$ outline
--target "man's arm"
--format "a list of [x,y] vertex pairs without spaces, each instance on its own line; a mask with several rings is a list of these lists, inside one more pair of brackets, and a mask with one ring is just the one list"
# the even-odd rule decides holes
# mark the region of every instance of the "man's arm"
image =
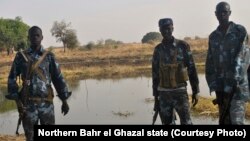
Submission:
[[216,75],[214,63],[213,61],[211,48],[210,41],[209,42],[209,43],[207,55],[205,66],[205,74],[207,83],[210,90],[210,93],[214,91],[216,91],[217,84],[216,79]]
[[[238,52],[236,52],[235,64],[234,66],[235,72],[234,77],[236,85],[236,89],[240,90],[241,91],[236,91],[234,98],[238,99],[239,98],[249,99],[249,93],[246,89],[248,85],[246,82],[248,82],[248,71],[250,60],[250,53],[248,43],[248,35],[244,27],[240,26],[241,36],[239,36],[240,42],[241,44]],[[247,74],[244,74],[245,73]]]
[[154,96],[158,97],[159,93],[158,95],[158,90],[157,90],[159,83],[159,53],[156,47],[153,54],[152,63],[152,83],[153,87],[152,85],[153,91],[153,96]]
[[68,91],[68,88],[61,72],[59,64],[56,61],[54,54],[51,53],[49,54],[51,58],[50,61],[50,67],[51,79],[54,86],[58,94],[58,97],[61,99],[62,103],[62,112],[65,116],[68,113],[69,109],[69,107],[67,103],[67,99],[71,96],[71,92]]
[[6,98],[12,100],[17,100],[18,98],[18,85],[16,81],[17,81],[17,76],[19,76],[21,72],[21,68],[20,64],[22,60],[21,58],[21,54],[19,53],[17,53],[13,62],[12,65],[8,78],[8,95],[6,95]]
[[198,102],[198,99],[197,94],[200,92],[199,87],[199,81],[195,65],[192,54],[192,52],[191,52],[189,44],[185,43],[185,50],[184,52],[185,64],[187,67],[188,74],[191,87],[192,87],[192,102],[194,107]]

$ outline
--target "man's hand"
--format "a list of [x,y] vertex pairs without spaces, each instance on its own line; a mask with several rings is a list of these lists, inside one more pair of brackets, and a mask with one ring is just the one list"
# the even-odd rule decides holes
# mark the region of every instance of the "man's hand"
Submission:
[[68,104],[66,100],[64,100],[61,107],[61,111],[63,115],[65,115],[69,112],[69,108]]
[[192,96],[192,103],[194,108],[198,102],[198,97],[197,93],[195,94],[194,92]]
[[5,95],[5,98],[9,100],[18,100],[18,94],[17,93],[13,93],[11,94]]

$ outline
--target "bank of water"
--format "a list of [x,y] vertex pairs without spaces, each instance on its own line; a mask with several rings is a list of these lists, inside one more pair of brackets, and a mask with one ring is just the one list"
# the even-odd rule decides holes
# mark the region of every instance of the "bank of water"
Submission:
[[[70,84],[70,88],[73,93],[68,102],[70,107],[69,115],[63,116],[61,113],[61,102],[56,96],[54,100],[56,119],[56,124],[115,124],[128,124],[132,125],[139,124],[152,124],[153,110],[152,82],[152,78],[148,77],[139,77],[135,78],[126,78],[114,80],[115,79],[108,79],[98,80],[94,79],[82,80]],[[18,116],[17,110],[12,110],[0,114],[0,134],[14,134],[15,132]],[[192,119],[194,124],[217,124],[218,120],[211,117],[206,116],[193,116]],[[205,81],[204,75],[200,74],[200,83],[201,95],[204,97],[211,97],[208,92],[207,85]],[[160,124],[159,118],[155,124]],[[190,87],[188,86],[189,93],[191,93]],[[20,131],[23,132],[22,127]]]

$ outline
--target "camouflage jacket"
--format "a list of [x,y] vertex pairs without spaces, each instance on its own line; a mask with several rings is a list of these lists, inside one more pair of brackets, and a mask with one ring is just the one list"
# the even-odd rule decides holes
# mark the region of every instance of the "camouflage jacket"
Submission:
[[[48,96],[48,86],[50,86],[52,81],[58,95],[58,97],[62,100],[66,100],[69,96],[68,88],[60,70],[59,65],[56,61],[53,53],[49,52],[45,57],[38,67],[46,78],[46,82],[42,81],[42,79],[34,72],[30,79],[30,86],[28,90],[29,94],[29,96],[34,97],[42,97],[44,98]],[[16,55],[12,65],[8,79],[8,93],[11,94],[18,93],[18,91],[17,76],[21,76],[23,83],[24,83],[28,66],[28,64],[25,59],[21,52],[18,52]],[[22,52],[26,55],[24,56],[29,56],[30,60],[33,62],[37,61],[42,55],[45,51],[42,46],[39,53],[35,53],[32,49],[33,48],[29,48]]]
[[[171,59],[173,58],[175,50],[177,50],[176,60],[178,63],[182,63],[187,68],[189,80],[192,88],[193,93],[197,94],[198,92],[199,94],[199,82],[196,70],[195,65],[190,48],[190,46],[185,42],[181,40],[173,39],[172,43],[171,44],[167,44],[164,40],[159,44],[155,47],[153,55],[152,64],[152,72],[153,90],[153,94],[154,96],[158,96],[158,90],[160,78],[159,78],[160,58],[164,63],[165,64],[169,64],[171,63]],[[163,61],[160,57],[161,54],[163,54]],[[187,84],[188,83],[185,83],[185,87]]]
[[225,35],[225,36],[219,31],[219,27],[209,35],[209,45],[207,57],[206,62],[206,79],[211,92],[214,91],[218,91],[230,93],[231,92],[236,92],[233,99],[241,99],[245,100],[249,99],[249,95],[248,80],[247,71],[249,64],[249,49],[247,45],[248,41],[248,36],[246,31],[244,27],[240,25],[231,22]]

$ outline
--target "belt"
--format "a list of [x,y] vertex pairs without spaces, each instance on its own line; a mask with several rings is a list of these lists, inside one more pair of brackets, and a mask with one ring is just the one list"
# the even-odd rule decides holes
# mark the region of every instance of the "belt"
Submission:
[[28,100],[33,102],[39,104],[43,102],[48,102],[53,103],[53,100],[51,99],[39,97],[29,97]]

